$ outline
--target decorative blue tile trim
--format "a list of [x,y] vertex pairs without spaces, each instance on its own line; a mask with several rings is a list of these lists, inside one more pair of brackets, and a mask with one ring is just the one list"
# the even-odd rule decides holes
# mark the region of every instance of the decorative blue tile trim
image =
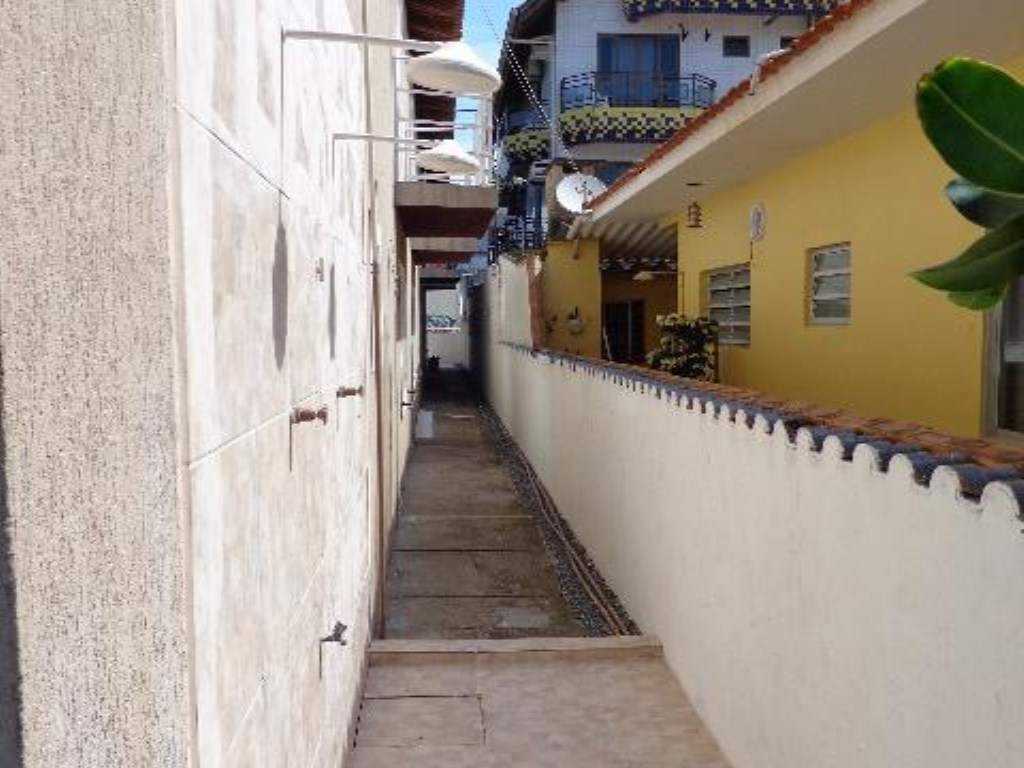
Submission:
[[623,8],[626,18],[630,21],[636,21],[645,17],[665,13],[682,13],[751,15],[783,15],[800,16],[809,15],[820,17],[832,11],[838,4],[839,0],[622,0]]

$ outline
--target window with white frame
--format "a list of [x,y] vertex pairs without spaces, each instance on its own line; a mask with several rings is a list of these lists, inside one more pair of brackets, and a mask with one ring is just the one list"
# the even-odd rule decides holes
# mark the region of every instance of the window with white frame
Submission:
[[851,314],[851,248],[849,242],[812,249],[809,253],[809,322],[813,324],[846,324],[850,322]]
[[708,317],[717,322],[719,327],[719,340],[720,344],[739,345],[749,345],[751,337],[751,283],[749,262],[724,268],[712,270],[706,273],[706,292],[705,299]]

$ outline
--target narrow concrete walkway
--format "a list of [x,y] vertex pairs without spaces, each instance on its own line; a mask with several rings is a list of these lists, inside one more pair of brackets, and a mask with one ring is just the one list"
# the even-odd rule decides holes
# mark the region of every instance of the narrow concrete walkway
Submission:
[[403,509],[394,533],[386,583],[385,638],[511,638],[531,636],[576,636],[584,633],[561,594],[557,576],[545,550],[539,530],[531,514],[519,504],[510,474],[486,431],[473,395],[460,377],[449,376],[442,379],[442,388],[430,392],[419,414],[417,438],[406,473],[403,491]]
[[483,641],[380,641],[371,648],[370,668],[356,736],[354,766],[362,768],[729,768],[663,661],[659,644],[645,637],[543,640]]
[[[363,768],[729,768],[664,661],[659,642],[643,636],[587,637],[561,592],[555,565],[544,546],[541,529],[528,509],[520,504],[513,478],[472,397],[459,380],[446,379],[444,391],[431,393],[421,413],[420,432],[407,470],[403,511],[395,532],[388,573],[385,612],[386,638],[371,644],[368,677],[356,727],[352,763]],[[588,623],[593,633],[605,625]]]

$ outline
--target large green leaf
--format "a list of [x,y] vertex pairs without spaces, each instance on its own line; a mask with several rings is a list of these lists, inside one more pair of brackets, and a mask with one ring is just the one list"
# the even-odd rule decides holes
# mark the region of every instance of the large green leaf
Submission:
[[1024,214],[1024,195],[998,192],[983,188],[959,178],[949,183],[946,188],[947,196],[960,213],[971,222],[990,229],[996,229],[1015,217]]
[[1024,193],[1024,86],[1001,69],[972,59],[956,58],[943,63],[937,69],[920,80],[917,92],[918,113],[926,134],[949,165],[963,177],[983,187],[997,191]]
[[957,293],[949,293],[948,297],[956,305],[973,310],[987,310],[1000,302],[1006,294],[1009,285],[1004,285],[986,289],[978,291]]
[[1024,214],[984,236],[957,258],[943,264],[913,273],[913,277],[930,287],[956,293],[971,292],[997,288],[1007,284],[1024,271]]

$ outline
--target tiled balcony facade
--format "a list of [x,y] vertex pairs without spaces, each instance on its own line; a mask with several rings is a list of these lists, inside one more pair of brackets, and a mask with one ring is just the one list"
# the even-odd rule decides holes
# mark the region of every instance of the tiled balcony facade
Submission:
[[839,0],[622,0],[623,10],[628,20],[636,21],[645,17],[666,13],[737,14],[793,15],[804,15],[821,16],[831,11],[839,4]]
[[606,142],[627,143],[658,143],[666,140],[684,125],[686,119],[694,117],[713,104],[717,85],[714,80],[695,73],[682,76],[643,72],[586,72],[563,78],[561,82],[561,106],[560,125],[566,145]]

